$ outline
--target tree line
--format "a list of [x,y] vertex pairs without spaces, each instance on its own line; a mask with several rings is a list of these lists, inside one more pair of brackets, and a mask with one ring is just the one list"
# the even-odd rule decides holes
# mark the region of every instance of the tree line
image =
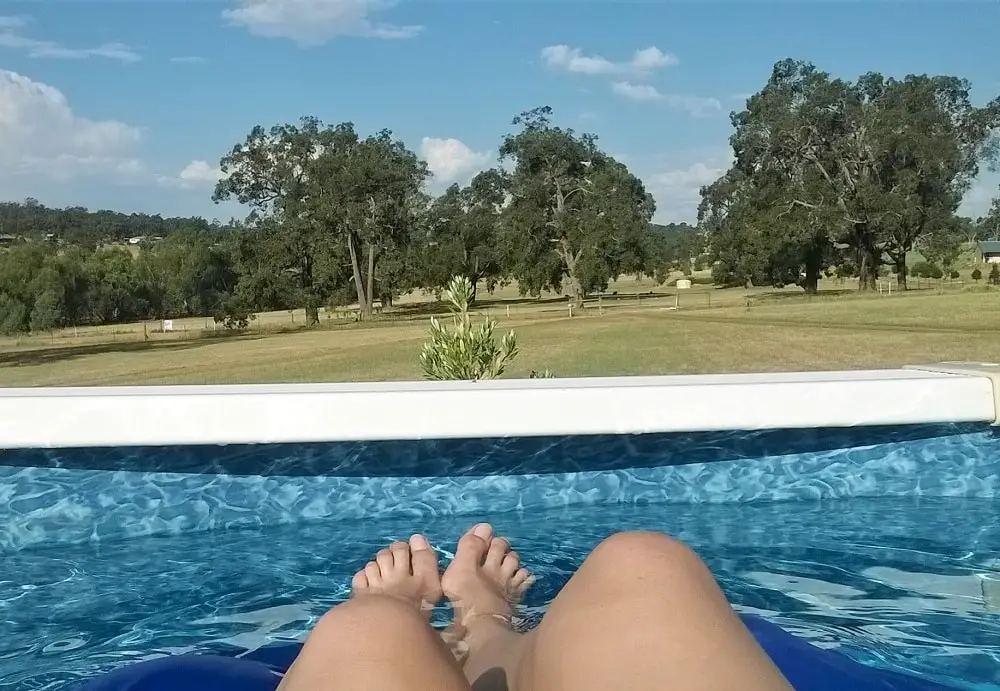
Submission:
[[[34,201],[0,205],[0,235],[21,240],[0,251],[0,329],[7,333],[45,330],[65,326],[206,315],[239,327],[255,312],[305,307],[309,323],[317,323],[322,306],[357,305],[360,319],[418,287],[440,294],[455,276],[467,279],[474,292],[513,282],[525,296],[565,290],[577,305],[625,273],[666,281],[671,273],[710,266],[719,285],[797,285],[814,292],[822,275],[855,276],[864,291],[889,269],[905,287],[908,253],[917,249],[930,263],[950,266],[964,242],[1000,234],[1000,199],[984,218],[973,221],[958,215],[957,208],[982,166],[996,161],[1000,98],[982,107],[972,105],[969,82],[955,77],[917,75],[894,80],[872,72],[852,81],[834,78],[809,63],[787,60],[777,63],[767,84],[731,117],[734,163],[718,180],[702,189],[697,224],[654,225],[655,200],[628,167],[601,149],[597,136],[554,125],[548,106],[526,111],[512,120],[512,131],[499,142],[499,165],[435,196],[428,191],[428,165],[387,129],[363,137],[350,121],[330,126],[314,117],[266,128],[258,125],[221,160],[215,201],[237,200],[248,212],[246,218],[225,224],[78,209],[50,210]],[[133,247],[121,243],[136,236],[150,239]]]
[[[567,288],[577,303],[623,273],[654,276],[662,283],[676,268],[690,273],[701,243],[696,229],[685,224],[653,225],[654,201],[637,176],[599,148],[597,137],[552,125],[549,107],[525,112],[512,121],[519,130],[505,137],[500,147],[502,165],[476,175],[467,185],[452,185],[437,197],[427,193],[428,165],[386,129],[363,138],[350,122],[329,126],[312,117],[268,129],[256,127],[220,161],[224,176],[214,191],[214,200],[237,200],[250,211],[245,219],[222,226],[199,219],[162,219],[147,216],[115,217],[104,211],[82,216],[84,232],[69,233],[59,222],[81,218],[81,210],[51,210],[33,202],[4,205],[1,218],[45,218],[45,223],[18,222],[17,232],[36,241],[17,243],[0,253],[0,329],[8,333],[45,330],[63,326],[208,315],[228,325],[243,326],[254,312],[305,307],[309,324],[318,322],[320,307],[356,304],[360,318],[370,317],[376,305],[390,306],[397,296],[419,288],[440,293],[456,275],[468,279],[475,289],[516,282],[523,295]],[[121,239],[140,236],[158,239],[123,248]],[[57,242],[38,241],[58,225]]]

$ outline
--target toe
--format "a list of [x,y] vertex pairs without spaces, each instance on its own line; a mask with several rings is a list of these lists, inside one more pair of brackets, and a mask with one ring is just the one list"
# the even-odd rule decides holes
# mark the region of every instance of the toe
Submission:
[[518,593],[524,592],[526,590],[534,583],[535,579],[534,575],[528,570],[520,567],[511,578],[510,583],[511,589]]
[[380,567],[375,561],[371,561],[366,564],[364,571],[370,588],[377,588],[381,586],[383,581]]
[[484,523],[476,526],[460,538],[454,560],[456,564],[465,567],[477,568],[482,565],[492,538],[492,527]]
[[438,556],[424,535],[416,534],[411,537],[408,547],[411,552],[411,559],[413,574],[422,577],[438,574]]
[[401,571],[407,574],[411,574],[411,562],[410,547],[406,542],[396,541],[390,545],[389,550],[392,557],[393,567],[394,571]]
[[494,533],[492,526],[488,523],[478,523],[468,532],[479,537],[488,543],[492,540]]
[[520,567],[519,555],[516,551],[510,550],[504,557],[500,567],[500,574],[504,579],[509,581],[514,575]]
[[505,538],[497,537],[491,540],[485,560],[484,566],[492,570],[499,570],[504,559],[511,549],[510,543]]
[[368,588],[369,584],[365,570],[361,570],[355,574],[352,580],[352,590],[357,591],[362,591]]
[[376,554],[375,561],[381,571],[382,576],[386,577],[393,571],[394,563],[392,552],[387,548],[381,550]]
[[424,590],[424,598],[429,602],[436,605],[441,596],[440,576],[437,553],[423,535],[415,534],[410,539],[409,549],[411,553],[412,574],[421,580]]

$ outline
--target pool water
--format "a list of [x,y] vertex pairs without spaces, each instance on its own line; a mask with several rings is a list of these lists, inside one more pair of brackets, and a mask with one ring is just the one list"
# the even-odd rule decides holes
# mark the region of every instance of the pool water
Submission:
[[865,664],[892,668],[970,689],[1000,689],[1000,500],[921,497],[701,505],[680,504],[588,506],[458,517],[323,521],[258,529],[227,530],[30,549],[6,555],[0,582],[0,689],[51,690],[71,688],[80,680],[128,662],[166,653],[256,648],[268,642],[298,640],[328,608],[347,598],[349,577],[380,547],[417,529],[426,532],[446,558],[466,525],[486,518],[511,540],[540,580],[526,598],[525,615],[536,620],[597,541],[619,529],[663,530],[690,543],[710,566],[739,611],[759,614],[822,646],[835,647]]

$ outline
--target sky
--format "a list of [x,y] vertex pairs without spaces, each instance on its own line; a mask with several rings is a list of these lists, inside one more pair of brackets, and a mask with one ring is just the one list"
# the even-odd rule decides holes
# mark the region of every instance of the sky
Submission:
[[[363,135],[388,127],[430,164],[434,192],[496,164],[497,148],[516,114],[543,104],[553,107],[556,124],[599,135],[601,146],[640,176],[657,200],[657,221],[694,221],[699,187],[717,178],[731,162],[729,114],[764,85],[775,62],[788,57],[807,60],[838,77],[851,78],[872,70],[899,77],[912,73],[952,74],[969,79],[979,105],[1000,94],[1000,3],[953,0],[946,2],[902,1],[785,2],[533,0],[197,0],[37,1],[21,3],[0,0],[0,200],[35,198],[46,204],[228,219],[242,210],[210,200],[220,158],[259,124],[270,126],[313,114],[328,124],[352,121]],[[963,212],[980,216],[998,192],[1000,174],[985,172],[964,200]]]

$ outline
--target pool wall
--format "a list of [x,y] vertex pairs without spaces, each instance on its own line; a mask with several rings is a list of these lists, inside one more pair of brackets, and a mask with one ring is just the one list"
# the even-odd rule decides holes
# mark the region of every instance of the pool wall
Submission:
[[888,496],[954,496],[988,498],[1000,497],[1000,435],[996,435],[994,383],[988,371],[954,366],[865,372],[383,384],[0,390],[0,552],[43,546],[199,530],[273,525],[307,520],[487,513],[601,503],[702,503]]

